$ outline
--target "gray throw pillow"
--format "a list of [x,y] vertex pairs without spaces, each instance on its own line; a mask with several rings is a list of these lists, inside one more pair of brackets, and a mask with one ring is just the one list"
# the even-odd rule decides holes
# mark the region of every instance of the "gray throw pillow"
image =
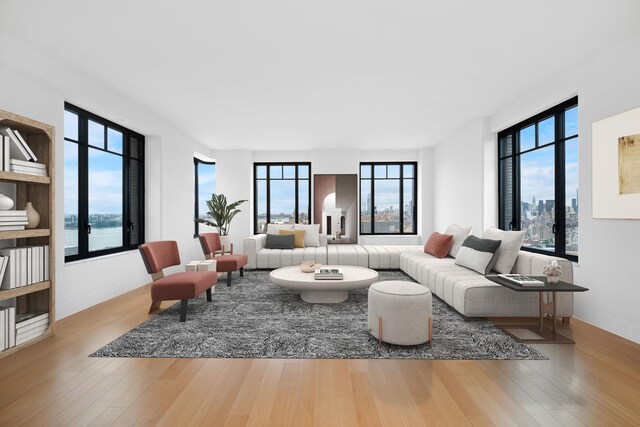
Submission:
[[294,249],[295,234],[285,235],[267,234],[265,245],[265,249]]
[[501,240],[482,239],[472,235],[466,238],[455,259],[455,264],[468,268],[484,275],[490,272],[495,262],[495,255],[501,244]]
[[524,238],[525,231],[506,231],[495,228],[488,228],[484,233],[482,237],[488,239],[499,240],[503,241],[496,253],[496,260],[493,269],[499,273],[508,274],[512,271],[521,248]]

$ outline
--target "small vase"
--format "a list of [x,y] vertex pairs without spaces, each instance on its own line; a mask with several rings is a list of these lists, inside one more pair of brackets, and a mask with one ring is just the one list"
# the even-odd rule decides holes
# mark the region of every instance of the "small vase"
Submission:
[[0,210],[7,210],[11,209],[14,205],[14,203],[12,199],[2,194],[0,194]]
[[25,208],[25,209],[27,213],[27,223],[26,228],[29,229],[34,229],[39,225],[40,221],[40,214],[36,211],[31,202],[28,202]]

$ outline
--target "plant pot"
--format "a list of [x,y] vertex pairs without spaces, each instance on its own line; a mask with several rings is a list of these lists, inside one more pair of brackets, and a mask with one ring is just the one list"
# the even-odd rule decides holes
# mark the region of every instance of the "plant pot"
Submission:
[[223,251],[225,251],[226,252],[231,250],[232,239],[227,235],[220,235],[220,240],[223,247]]

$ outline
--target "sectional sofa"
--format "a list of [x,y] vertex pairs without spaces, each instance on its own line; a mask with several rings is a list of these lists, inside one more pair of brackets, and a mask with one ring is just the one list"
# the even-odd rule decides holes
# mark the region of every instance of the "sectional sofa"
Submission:
[[[292,250],[265,249],[266,234],[248,237],[244,242],[244,252],[248,257],[247,269],[273,269],[288,266],[298,265],[302,260],[310,260],[329,265],[352,265],[366,267],[378,270],[401,270],[421,284],[464,316],[471,317],[537,317],[539,313],[539,293],[516,292],[492,282],[480,274],[455,264],[455,257],[446,257],[441,259],[425,253],[423,246],[397,246],[327,244],[327,237],[320,235],[320,246],[314,247],[297,248]],[[525,275],[542,275],[543,266],[556,259],[563,268],[561,280],[573,283],[572,262],[559,258],[520,250],[512,272]],[[571,317],[573,313],[573,295],[569,293],[559,293],[557,297],[557,317]]]

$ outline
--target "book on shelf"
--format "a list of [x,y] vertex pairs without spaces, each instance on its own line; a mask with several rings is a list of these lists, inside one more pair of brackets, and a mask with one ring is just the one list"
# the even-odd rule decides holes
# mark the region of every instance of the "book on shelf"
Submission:
[[32,313],[22,313],[16,315],[16,329],[20,329],[25,328],[34,324],[40,323],[44,321],[48,322],[49,318],[49,312],[34,312]]
[[0,171],[10,171],[10,146],[11,142],[8,136],[0,134]]
[[[3,351],[16,345],[15,306],[4,306],[0,308],[0,347]],[[14,303],[10,302],[8,303],[12,304]]]
[[18,231],[25,230],[25,226],[23,225],[11,226],[13,225],[0,225],[0,231]]
[[10,159],[10,165],[18,166],[23,167],[40,170],[42,170],[46,171],[46,166],[45,164],[27,161],[25,161],[17,159]]
[[27,211],[25,210],[3,210],[1,211],[0,212],[0,222],[3,218],[8,217],[14,217],[27,218]]
[[49,329],[49,323],[38,327],[28,331],[18,334],[15,338],[15,345],[20,345],[28,341],[36,338],[44,334]]
[[36,156],[22,136],[18,130],[13,130],[14,133],[27,152],[31,160],[35,162],[38,160]]
[[38,283],[49,280],[49,245],[44,246],[37,246],[6,248],[0,249],[0,255],[3,262],[4,266],[0,266],[0,289],[13,289]]
[[320,280],[339,280],[343,279],[343,273],[342,269],[336,268],[320,268],[315,270],[315,279]]
[[27,161],[32,160],[29,154],[20,141],[12,129],[8,127],[0,127],[0,134],[7,136],[10,142],[9,147],[10,158],[12,158]]
[[532,287],[543,286],[546,284],[541,281],[531,277],[518,274],[499,274],[498,277],[502,278],[502,279],[515,284],[525,287]]
[[39,176],[47,176],[46,170],[44,170],[36,168],[32,168],[21,166],[19,166],[11,164],[10,168],[10,172],[25,174]]

